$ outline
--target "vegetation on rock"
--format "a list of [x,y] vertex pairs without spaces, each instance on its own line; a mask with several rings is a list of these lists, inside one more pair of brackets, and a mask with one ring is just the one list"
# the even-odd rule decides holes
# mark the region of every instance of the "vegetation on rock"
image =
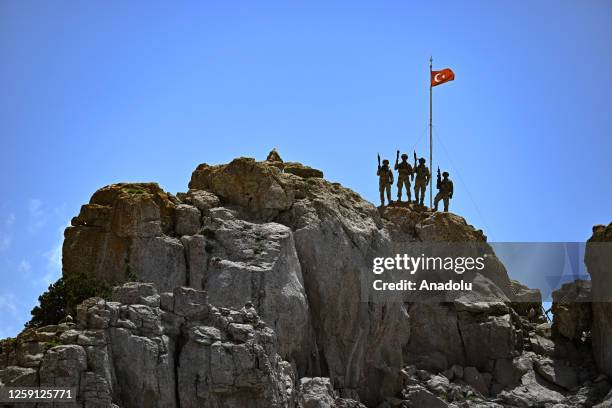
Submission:
[[89,276],[81,275],[74,275],[67,278],[61,277],[54,283],[49,286],[47,291],[38,297],[39,305],[34,307],[31,312],[32,317],[30,321],[25,324],[27,328],[58,324],[67,314],[74,314],[77,305],[86,299],[93,297],[98,297],[109,300],[112,292],[112,287],[107,283],[101,280],[93,279]]

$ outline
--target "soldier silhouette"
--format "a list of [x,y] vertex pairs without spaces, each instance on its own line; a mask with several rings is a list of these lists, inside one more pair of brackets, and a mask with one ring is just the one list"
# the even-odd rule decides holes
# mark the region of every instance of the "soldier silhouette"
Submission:
[[381,206],[385,206],[384,198],[384,194],[386,190],[387,200],[390,205],[392,203],[391,196],[391,186],[394,180],[393,173],[389,167],[389,162],[386,158],[383,162],[382,167],[380,164],[378,165],[377,176],[379,176],[379,190],[380,194]]
[[414,190],[415,194],[415,203],[423,205],[424,202],[427,184],[429,183],[430,175],[429,170],[425,164],[426,162],[425,158],[419,158],[419,163],[415,170],[416,175],[415,182]]
[[448,178],[450,174],[446,171],[442,173],[444,179],[440,179],[440,174],[438,168],[438,172],[437,189],[439,190],[435,197],[434,202],[434,211],[438,211],[438,205],[440,200],[443,200],[444,206],[444,212],[448,212],[449,206],[449,201],[453,196],[453,182]]
[[410,202],[411,198],[410,182],[413,177],[413,171],[412,167],[407,160],[409,155],[405,154],[400,155],[403,161],[399,162],[399,156],[400,152],[398,149],[394,169],[398,171],[397,186],[398,190],[397,194],[397,198],[398,202],[401,202],[402,190],[404,186],[406,189],[407,201]]

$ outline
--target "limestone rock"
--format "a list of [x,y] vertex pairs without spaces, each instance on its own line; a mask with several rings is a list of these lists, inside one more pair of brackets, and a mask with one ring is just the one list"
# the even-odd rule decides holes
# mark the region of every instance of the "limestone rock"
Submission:
[[70,387],[79,388],[80,378],[81,373],[87,369],[87,358],[85,350],[81,346],[75,345],[61,345],[48,350],[43,359],[39,370],[40,382],[40,387]]
[[[115,184],[97,191],[65,232],[63,276],[81,274],[115,284],[133,281],[114,290],[112,302],[93,297],[76,308],[76,323],[24,331],[17,339],[0,342],[0,382],[32,383],[71,367],[74,376],[57,377],[79,386],[84,406],[159,407],[191,406],[295,408],[301,406],[360,407],[453,406],[541,406],[599,403],[594,396],[605,381],[594,382],[597,373],[588,356],[588,345],[550,336],[550,330],[529,319],[529,310],[540,306],[541,293],[510,279],[481,232],[453,213],[433,213],[424,207],[402,202],[379,209],[351,190],[323,179],[321,171],[274,156],[263,162],[243,157],[223,165],[199,165],[192,175],[188,192],[172,196],[153,184]],[[373,259],[402,253],[419,255],[426,246],[457,256],[487,255],[487,269],[462,275],[474,283],[474,290],[420,300],[400,292],[378,297],[371,292]],[[593,305],[593,341],[599,367],[607,367],[611,334],[606,305]],[[606,282],[610,263],[591,245],[586,260],[600,297],[612,292]],[[586,330],[571,307],[566,311],[559,310],[557,321],[566,337]],[[607,240],[609,227],[597,227],[592,242]],[[427,276],[435,282],[448,277],[432,273]],[[67,358],[53,357],[61,351]],[[406,277],[389,273],[389,278]]]
[[203,214],[206,214],[211,208],[215,208],[221,205],[220,199],[214,194],[208,191],[202,190],[190,190],[186,193],[181,193],[177,194],[178,198],[180,199],[185,203],[195,207]]
[[254,159],[246,158],[239,158],[224,166],[211,166],[204,164],[200,165],[193,173],[189,185],[190,189],[211,191],[228,204],[237,205],[255,214],[268,219],[277,215],[281,211],[289,209],[295,197],[295,193],[289,180],[290,175],[285,175],[276,167],[258,164]]
[[469,361],[480,369],[484,369],[490,360],[494,360],[506,358],[510,358],[515,348],[515,337],[514,328],[509,314],[498,316],[475,315],[466,313],[460,313],[458,324],[466,355],[469,356]]
[[542,297],[541,292],[537,289],[532,289],[515,280],[511,280],[510,282],[512,294],[511,296],[512,306],[518,313],[526,317],[532,308],[535,310],[540,310],[542,302]]
[[171,291],[177,287],[186,285],[187,281],[187,268],[185,258],[184,247],[179,239],[166,236],[149,238],[135,238],[132,242],[129,254],[129,271],[128,276],[133,280],[137,280],[145,282],[154,282],[160,291]]
[[130,280],[129,254],[132,239],[147,239],[173,233],[174,223],[175,198],[166,193],[156,183],[123,183],[106,186],[94,193],[89,204],[83,206],[79,215],[72,220],[72,226],[66,229],[62,255],[64,276],[92,276],[114,284],[121,283]]
[[560,360],[543,359],[541,360],[536,360],[534,366],[536,372],[546,380],[559,386],[567,390],[571,390],[578,385],[578,378],[575,370],[570,367],[568,362]]
[[316,350],[310,312],[305,290],[302,271],[291,230],[286,226],[276,223],[253,223],[235,218],[230,212],[212,210],[211,215],[214,237],[208,240],[209,248],[207,255],[211,260],[200,278],[212,304],[225,307],[241,307],[247,301],[251,301],[263,320],[269,323],[278,335],[280,340],[280,352],[283,357],[297,363],[302,373],[309,364],[314,364],[311,357],[316,355]]
[[175,229],[176,233],[180,236],[187,235],[195,235],[200,230],[201,224],[201,214],[199,209],[193,206],[184,204],[181,204],[176,207],[175,211],[176,215],[176,224]]
[[403,398],[405,401],[406,407],[413,408],[422,407],[441,408],[445,408],[449,406],[442,400],[427,390],[423,387],[419,386],[409,386],[404,392]]
[[299,398],[298,407],[303,408],[332,408],[336,407],[335,400],[336,399],[334,391],[329,378],[323,378],[319,377],[309,378],[305,377],[300,379],[299,390]]
[[[58,326],[51,326],[23,333],[9,344],[0,343],[0,356],[6,349],[21,350],[41,334],[61,336],[67,344],[44,349],[40,367],[26,368],[17,365],[18,361],[11,361],[9,366],[0,365],[0,383],[5,385],[24,386],[73,387],[77,389],[79,407],[161,407],[194,406],[253,407],[258,408],[289,407],[294,397],[295,371],[277,355],[276,335],[261,320],[255,320],[251,309],[225,309],[223,313],[207,303],[206,293],[189,288],[176,288],[173,297],[173,309],[179,314],[159,309],[159,296],[153,284],[129,283],[114,289],[114,298],[128,303],[108,302],[98,298],[89,299],[78,307],[78,328],[65,330]],[[228,316],[245,323],[228,323]],[[152,305],[151,298],[158,299]]]
[[10,366],[0,370],[0,384],[7,387],[37,387],[39,384],[38,373],[37,369],[14,366]]
[[323,172],[319,170],[306,166],[300,163],[292,162],[286,162],[283,167],[285,173],[289,173],[303,178],[309,178],[314,177],[323,178]]
[[160,298],[154,285],[150,283],[131,282],[117,287],[113,288],[112,299],[113,301],[129,305],[134,304],[140,304],[158,308],[160,303]]
[[591,281],[577,280],[575,282],[563,284],[559,290],[553,292],[553,301],[552,310],[554,318],[552,329],[557,335],[557,333],[571,340],[580,340],[585,332],[590,332],[592,322],[591,303]]
[[510,406],[523,407],[552,406],[556,404],[560,404],[564,402],[565,398],[559,391],[553,390],[541,384],[538,380],[534,372],[530,371],[522,377],[520,385],[509,391],[502,391],[498,397],[501,402]]
[[471,386],[484,396],[487,396],[489,393],[488,389],[489,385],[486,380],[484,375],[479,372],[475,367],[465,367],[464,370],[463,378],[465,382]]
[[602,371],[612,377],[612,256],[612,223],[605,227],[600,225],[593,228],[593,234],[586,244],[585,260],[592,282],[592,314],[593,318],[592,327],[592,336],[593,352],[597,364]]

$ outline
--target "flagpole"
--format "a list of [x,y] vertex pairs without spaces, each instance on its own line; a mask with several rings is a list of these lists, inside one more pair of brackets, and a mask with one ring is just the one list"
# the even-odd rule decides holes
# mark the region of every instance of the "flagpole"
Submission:
[[430,57],[430,75],[429,80],[430,84],[429,101],[430,114],[429,119],[429,124],[430,158],[430,181],[430,208],[433,208],[432,190],[433,186],[433,181],[432,183],[433,175],[433,162],[432,153],[433,149],[432,144],[432,86],[431,82],[432,66],[433,59],[434,58]]

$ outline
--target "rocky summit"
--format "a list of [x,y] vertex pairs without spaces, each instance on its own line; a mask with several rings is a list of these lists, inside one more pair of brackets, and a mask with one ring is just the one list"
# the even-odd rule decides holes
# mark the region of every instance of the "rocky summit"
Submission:
[[[586,260],[593,283],[582,281],[566,284],[554,296],[554,323],[548,322],[541,310],[541,293],[511,279],[486,242],[486,236],[455,214],[432,212],[420,205],[402,203],[379,209],[349,189],[323,179],[323,172],[295,162],[283,162],[276,151],[265,162],[243,157],[222,165],[199,164],[193,173],[186,193],[170,194],[154,183],[113,184],[97,190],[66,229],[63,250],[63,277],[102,282],[114,287],[111,295],[91,298],[67,308],[73,316],[51,325],[27,328],[18,337],[0,342],[0,383],[6,386],[64,386],[78,389],[78,406],[87,407],[342,408],[347,407],[612,407],[609,376],[612,372],[612,312],[608,302],[591,302],[595,290],[599,301],[610,295],[610,264],[596,247],[587,248]],[[473,244],[488,255],[490,268],[470,275],[474,291],[435,302],[412,301],[400,293],[377,298],[362,289],[374,258],[409,252],[430,242]],[[612,225],[595,227],[592,242],[612,241]]]

